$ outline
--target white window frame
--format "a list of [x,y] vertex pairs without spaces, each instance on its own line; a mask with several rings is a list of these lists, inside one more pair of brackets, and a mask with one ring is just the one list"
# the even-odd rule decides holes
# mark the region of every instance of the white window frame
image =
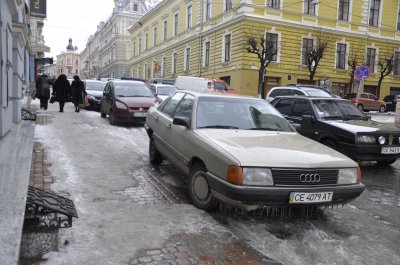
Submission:
[[265,37],[267,33],[271,34],[275,34],[278,35],[277,38],[277,50],[276,59],[275,61],[271,61],[271,63],[280,63],[280,51],[281,37],[281,33],[273,29],[271,30],[269,30],[265,31],[264,35]]
[[268,7],[268,4],[269,0],[265,0],[265,7],[269,8],[270,9],[277,9],[281,10],[283,6],[283,0],[278,0],[279,2],[278,7]]
[[[369,49],[373,49],[375,50],[374,67],[373,71],[370,72],[373,73],[377,73],[377,69],[378,67],[377,63],[378,61],[379,51],[378,47],[374,46],[367,46],[365,52],[365,62],[367,66],[368,50]],[[368,67],[370,67],[369,65]]]
[[305,66],[307,66],[307,62],[306,64],[303,64],[303,39],[312,39],[313,41],[313,48],[314,48],[316,44],[315,41],[316,41],[314,37],[310,36],[303,36],[301,39],[301,43],[300,58],[300,65]]
[[165,20],[163,22],[163,40],[164,42],[167,41],[168,35],[168,22],[169,21]]
[[[223,3],[223,8],[224,12],[227,12],[233,9],[233,0],[224,0]],[[229,9],[227,8],[228,4],[229,1],[230,3],[231,4]]]
[[[233,36],[232,32],[228,32],[228,31],[223,34],[222,43],[222,63],[230,63],[232,60],[232,44]],[[225,53],[226,37],[227,36],[230,35],[230,48],[229,55],[229,59],[230,60],[226,61]]]
[[144,51],[147,51],[148,49],[148,32],[146,32],[145,35],[145,47]]
[[163,55],[161,63],[161,71],[162,77],[165,77],[166,60],[166,59]]
[[144,69],[143,74],[143,79],[149,78],[146,76],[147,70],[147,65],[145,62],[144,67],[143,71]]
[[176,69],[177,71],[176,67],[177,69],[177,55],[178,55],[176,51],[173,51],[171,58],[172,62],[171,60],[171,74],[175,74],[177,73]]
[[[208,39],[206,39],[203,43],[203,67],[208,67],[210,66],[211,50],[211,41]],[[208,42],[209,44],[209,48],[210,46],[209,52],[208,65],[206,65],[207,54],[206,45]]]
[[343,22],[351,22],[352,8],[352,6],[353,0],[349,0],[349,7],[348,16],[348,20],[340,20],[339,17],[339,9],[340,1],[342,0],[338,0],[337,16],[338,21]]
[[[205,0],[205,20],[207,21],[211,19],[212,17],[212,0]],[[209,9],[206,8],[209,7]]]
[[[344,41],[336,41],[335,54],[335,62],[334,68],[338,70],[347,70],[348,68],[348,63],[347,65],[348,59],[349,45],[350,44]],[[338,52],[337,50],[338,44],[342,44],[346,46],[346,48],[344,56],[345,56],[344,60],[344,68],[337,68],[337,58]]]
[[310,1],[311,3],[309,4],[313,4],[312,3],[313,0],[305,0],[301,1],[302,3],[302,11],[303,15],[314,16],[318,16],[318,4],[314,4],[313,7],[314,5],[314,14],[311,14],[305,13],[305,8],[306,2]]
[[156,47],[157,45],[157,35],[158,31],[157,33],[158,28],[156,27],[154,27],[153,30],[153,47]]
[[174,15],[173,22],[174,20],[173,27],[173,32],[174,36],[177,36],[179,31],[179,15],[180,14],[176,13]]
[[185,47],[184,54],[184,72],[186,72],[190,71],[190,67],[191,51],[191,47]]
[[370,25],[370,21],[371,9],[371,1],[375,1],[373,0],[368,0],[369,2],[368,19],[368,26],[373,27],[381,27],[382,14],[382,10],[383,0],[379,0],[379,11],[377,24],[376,26],[374,25]]
[[193,8],[191,4],[187,6],[186,11],[186,29],[190,29],[192,26],[193,12]]

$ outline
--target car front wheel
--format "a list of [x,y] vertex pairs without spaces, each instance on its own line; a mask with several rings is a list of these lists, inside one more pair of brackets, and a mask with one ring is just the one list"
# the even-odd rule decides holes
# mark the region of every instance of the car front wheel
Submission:
[[378,166],[379,165],[389,165],[394,163],[395,161],[396,163],[396,159],[385,159],[387,160],[383,160],[377,161]]
[[152,164],[157,165],[161,164],[163,160],[162,156],[158,150],[155,144],[154,139],[155,138],[151,137],[149,143],[149,159]]
[[360,111],[363,111],[363,105],[362,104],[358,104],[357,107]]
[[323,140],[323,144],[337,151],[338,151],[338,147],[335,141],[329,139],[324,141]]
[[387,111],[386,110],[385,106],[381,105],[379,109],[379,112],[383,113],[383,112]]
[[190,197],[194,205],[198,208],[207,211],[212,211],[216,209],[217,205],[215,197],[213,196],[207,181],[206,175],[207,171],[203,164],[197,163],[191,168],[188,183],[188,189]]

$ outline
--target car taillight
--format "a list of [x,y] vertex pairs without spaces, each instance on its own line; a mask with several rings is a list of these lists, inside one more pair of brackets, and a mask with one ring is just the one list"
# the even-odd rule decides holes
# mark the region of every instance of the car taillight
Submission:
[[358,165],[357,173],[358,171],[358,183],[361,183],[362,177],[362,175],[360,167]]
[[227,178],[228,182],[229,182],[236,185],[243,185],[243,170],[241,167],[237,166],[229,166],[227,174]]

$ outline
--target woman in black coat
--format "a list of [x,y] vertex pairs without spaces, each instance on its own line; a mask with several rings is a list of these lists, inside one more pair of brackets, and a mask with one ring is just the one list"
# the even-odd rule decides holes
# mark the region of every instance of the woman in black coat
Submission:
[[70,84],[65,74],[60,74],[56,81],[55,82],[53,89],[53,94],[55,95],[56,99],[59,103],[60,108],[60,112],[63,112],[64,105],[67,100],[68,102],[69,96]]
[[40,101],[40,106],[41,110],[43,107],[46,111],[48,107],[48,101],[50,97],[50,90],[51,82],[47,75],[45,74],[41,75],[43,76],[39,76],[35,83],[36,89],[35,95]]
[[75,106],[75,112],[79,112],[80,111],[80,107],[79,105],[84,103],[84,101],[83,97],[87,95],[87,94],[84,87],[84,84],[77,75],[72,78],[74,79],[71,84],[72,100],[72,101]]

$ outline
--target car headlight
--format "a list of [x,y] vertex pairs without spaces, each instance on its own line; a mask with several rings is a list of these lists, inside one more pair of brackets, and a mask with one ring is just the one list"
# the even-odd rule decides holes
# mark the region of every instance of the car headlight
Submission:
[[355,184],[361,182],[361,172],[359,168],[347,168],[343,169],[340,169],[339,172],[338,184]]
[[127,110],[128,108],[126,105],[121,102],[117,101],[115,101],[115,103],[116,107],[120,109],[124,109]]
[[374,136],[370,135],[357,135],[356,142],[356,143],[365,144],[375,144],[376,142],[376,140]]
[[270,169],[262,168],[243,168],[243,183],[244,185],[253,186],[272,186],[273,184],[273,180],[272,173]]
[[381,145],[385,144],[386,140],[386,138],[384,136],[380,136],[378,139],[379,144],[381,144]]
[[93,95],[87,94],[87,97],[91,99],[95,99],[95,97]]

